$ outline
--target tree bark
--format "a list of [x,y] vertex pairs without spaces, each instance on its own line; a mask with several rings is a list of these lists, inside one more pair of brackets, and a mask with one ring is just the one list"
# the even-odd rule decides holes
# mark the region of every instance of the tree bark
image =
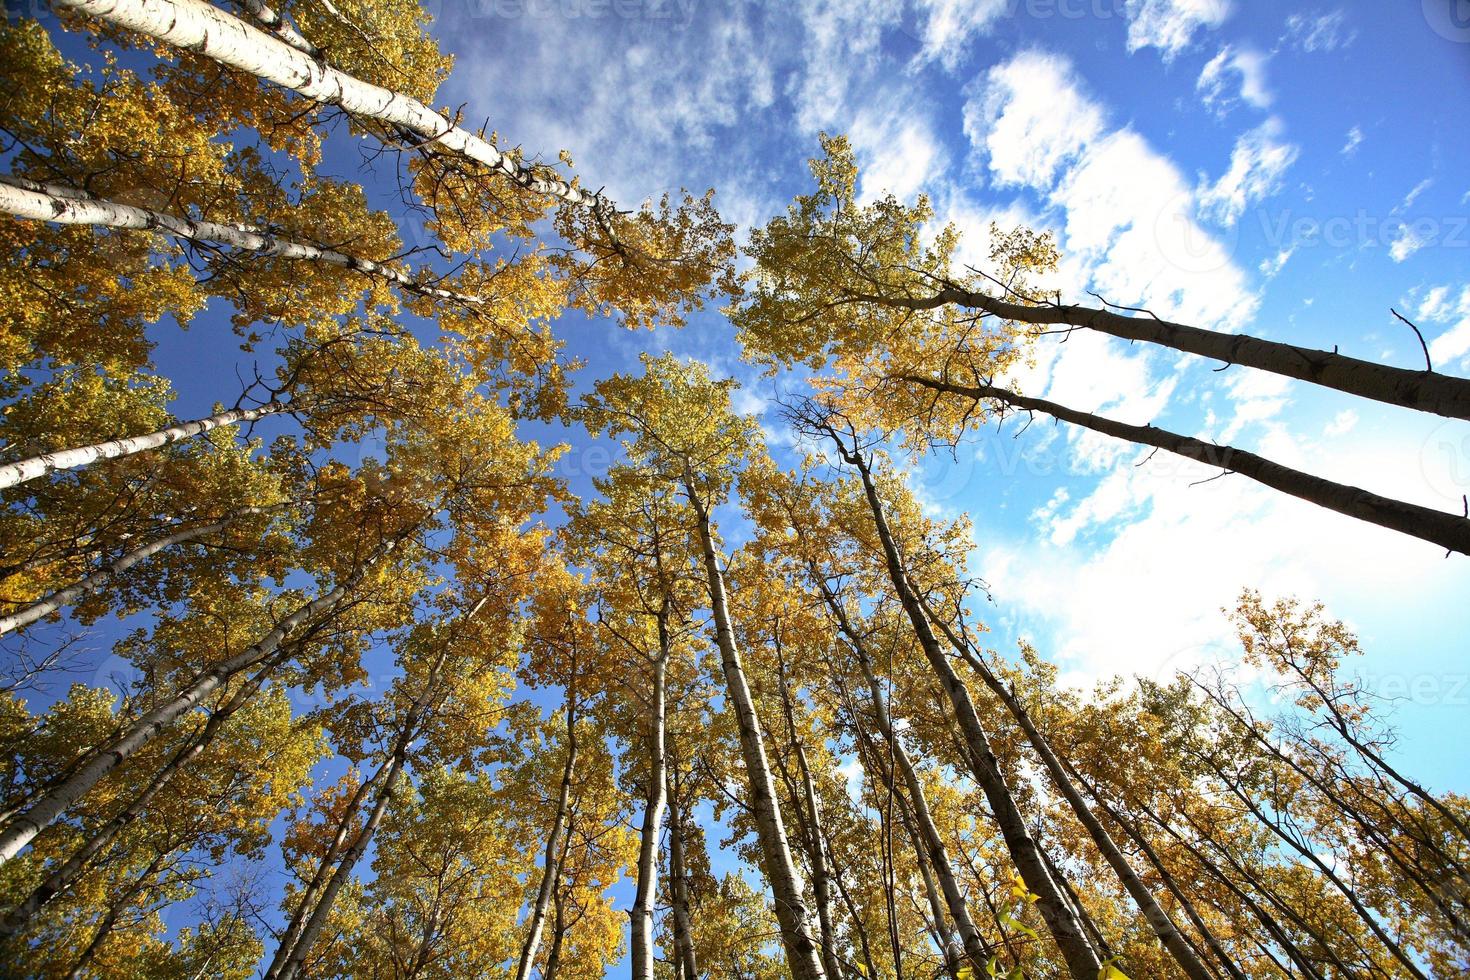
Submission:
[[206,749],[223,726],[260,689],[268,673],[289,657],[290,648],[286,648],[266,663],[253,679],[231,695],[227,701],[211,713],[203,729],[188,741],[150,781],[146,787],[117,814],[96,830],[20,904],[0,918],[0,940],[9,939],[21,931],[32,916],[49,901],[69,888],[80,876],[94,857],[100,853],[128,826],[137,820],[161,791],[166,788],[176,775]]
[[667,647],[665,623],[661,616],[659,624],[662,650],[654,662],[650,706],[648,781],[637,868],[636,895],[630,914],[631,924],[631,976],[637,980],[654,980],[653,921],[658,879],[658,855],[666,797],[665,722]]
[[832,915],[830,885],[823,847],[822,823],[815,787],[804,744],[796,735],[794,711],[783,663],[778,660],[778,679],[791,747],[795,753],[800,781],[808,843],[808,856],[811,868],[813,892],[817,907],[823,966],[830,978],[840,978],[841,970],[837,955],[835,929]]
[[[305,891],[264,975],[265,980],[290,980],[299,973],[329,914],[336,897],[369,844],[384,813],[396,790],[396,783],[406,765],[409,748],[421,733],[419,727],[429,706],[439,692],[438,686],[448,655],[449,646],[447,640],[439,650],[425,678],[423,688],[410,704],[388,754],[388,759],[371,778],[356,791],[332,842],[320,861],[311,883]],[[352,818],[370,793],[377,793],[374,805],[362,829],[346,852],[342,851]],[[486,598],[481,597],[464,615],[461,621],[468,621],[486,604]],[[333,861],[337,861],[329,878],[324,878],[324,871]],[[319,889],[322,896],[312,903],[313,896]]]
[[606,199],[504,154],[483,138],[457,126],[417,100],[341,72],[203,0],[53,0],[56,9],[76,11],[194,53],[292,91],[313,102],[337,106],[349,114],[407,130],[439,148],[466,157],[531,192],[610,215],[614,209]]
[[1026,305],[1004,301],[973,291],[949,287],[930,298],[910,300],[861,295],[853,299],[907,309],[932,309],[951,304],[980,310],[1004,319],[1039,325],[1066,325],[1094,330],[1127,340],[1150,342],[1200,356],[1261,370],[1378,401],[1453,418],[1470,419],[1470,381],[1437,373],[1386,366],[1330,352],[1275,342],[1245,335],[1220,333],[1153,317],[1127,316],[1109,310],[1069,305]]
[[1277,490],[1342,514],[1425,540],[1457,553],[1470,554],[1470,519],[1372,493],[1295,470],[1246,451],[1205,442],[1151,426],[1132,425],[1071,409],[1051,401],[1025,396],[988,385],[962,386],[919,376],[903,375],[898,378],[938,391],[976,399],[991,398],[1025,411],[1036,411],[1110,436],[1169,451],[1178,455],[1242,475]]
[[288,411],[287,403],[272,401],[258,408],[229,410],[201,419],[177,424],[152,433],[49,453],[0,466],[0,488],[18,485],[57,471],[88,465],[98,460],[122,457],[154,449],[203,434],[219,427],[251,422]]
[[279,504],[274,506],[240,508],[214,523],[183,529],[165,537],[136,548],[74,583],[21,609],[0,618],[0,635],[20,629],[68,606],[84,595],[102,588],[134,566],[155,554],[172,546],[196,540],[221,531],[242,517],[268,513],[284,508],[290,504]]
[[891,582],[928,660],[950,702],[964,741],[971,769],[991,809],[1011,857],[1026,887],[1038,897],[1035,903],[1074,980],[1096,980],[1103,965],[1056,882],[1052,878],[1001,771],[967,689],[948,662],[907,579],[907,574],[890,528],[868,464],[859,451],[849,451],[836,431],[824,429],[833,438],[844,460],[858,469],[883,551]]
[[522,946],[515,976],[516,980],[528,980],[540,944],[548,907],[560,875],[561,838],[564,832],[570,805],[571,789],[578,751],[575,701],[570,701],[567,710],[567,753],[559,788],[556,810],[544,853],[544,867],[542,879],[528,923],[528,931]]
[[678,962],[686,980],[697,980],[699,975],[695,948],[693,943],[691,909],[684,851],[683,806],[676,767],[678,759],[670,766],[668,788],[671,897],[671,909],[674,925],[674,943]]
[[686,474],[684,483],[687,496],[695,512],[704,567],[728,697],[735,712],[751,798],[750,802],[764,863],[787,956],[787,964],[795,980],[827,980],[809,925],[800,878],[788,847],[786,834],[758,719],[733,632],[728,609],[724,579],[715,550],[708,510],[696,491],[692,474]]
[[880,733],[890,748],[893,760],[906,787],[915,820],[923,857],[938,880],[942,895],[965,952],[979,976],[995,953],[984,939],[970,914],[966,900],[955,876],[945,845],[931,814],[921,779],[893,726],[872,662],[861,634],[853,627],[839,598],[831,592],[824,580],[818,580],[827,604],[858,660],[867,686],[872,711]]
[[8,861],[103,778],[234,676],[269,658],[292,630],[332,610],[366,575],[368,571],[402,539],[384,542],[339,584],[313,601],[304,604],[279,621],[257,644],[215,666],[129,727],[121,737],[94,753],[65,780],[41,796],[0,832],[0,862]]
[[322,59],[325,53],[298,32],[294,26],[286,21],[272,8],[259,0],[239,0],[239,5],[264,29],[275,37],[306,55],[316,59]]
[[152,231],[186,241],[217,244],[267,257],[322,262],[386,281],[414,295],[444,300],[474,307],[485,304],[484,297],[432,286],[386,264],[304,242],[295,241],[238,224],[226,224],[171,215],[131,205],[96,198],[64,185],[35,182],[14,176],[0,175],[0,209],[21,218],[57,223]]
[[407,746],[403,744],[389,762],[373,807],[363,827],[334,870],[309,918],[302,929],[298,938],[278,972],[274,974],[279,980],[294,980],[301,972],[312,947],[325,925],[337,894],[350,877],[355,866],[366,851],[395,793],[404,765]]
[[1159,904],[1131,866],[1126,857],[1073,783],[1045,736],[1039,730],[1013,689],[1008,689],[976,653],[945,621],[934,615],[927,602],[919,595],[919,601],[933,622],[937,624],[956,651],[1001,701],[1020,727],[1059,791],[1093,843],[1143,915],[1151,930],[1187,976],[1193,980],[1212,980],[1211,974],[1196,956],[1168,914]]

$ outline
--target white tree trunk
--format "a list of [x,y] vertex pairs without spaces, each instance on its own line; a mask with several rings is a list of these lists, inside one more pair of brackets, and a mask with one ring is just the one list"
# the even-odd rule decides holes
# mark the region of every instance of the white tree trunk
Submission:
[[351,115],[403,128],[440,148],[467,157],[532,192],[609,214],[613,209],[610,202],[571,183],[528,166],[469,131],[459,127],[420,102],[337,70],[203,0],[53,0],[54,8],[75,11],[189,51],[290,90],[309,100],[339,107]]
[[542,880],[529,918],[527,935],[523,943],[514,980],[529,980],[533,964],[538,952],[552,895],[556,889],[561,868],[560,861],[564,850],[561,840],[565,833],[570,805],[571,790],[578,753],[575,706],[569,705],[567,711],[567,752],[560,784],[555,815],[545,848]]
[[666,800],[665,717],[667,657],[666,651],[653,663],[653,685],[650,710],[648,794],[645,805],[637,870],[635,901],[630,911],[631,927],[631,976],[636,980],[654,980],[653,933],[654,908],[657,892],[658,866],[657,859]]
[[955,649],[1003,703],[1021,728],[1049,774],[1052,781],[1141,912],[1157,938],[1190,980],[1213,980],[1212,975],[1195,954],[1173,921],[1138,876],[1119,847],[1073,783],[1045,736],[1038,729],[1013,689],[1009,689],[989,668],[977,652],[944,620],[934,615],[928,604],[920,597],[921,604]]
[[396,542],[385,542],[338,585],[309,603],[305,603],[277,623],[260,642],[218,664],[134,723],[121,737],[94,753],[65,780],[39,797],[0,832],[0,864],[13,858],[43,829],[48,826],[106,776],[234,676],[271,656],[292,630],[331,610],[364,578],[368,570],[394,547]]
[[102,459],[118,458],[154,449],[203,434],[219,427],[249,422],[288,411],[287,403],[273,401],[257,408],[228,410],[202,419],[177,424],[152,433],[46,454],[0,466],[0,488],[10,487],[39,478],[55,471],[81,467]]
[[39,183],[8,175],[0,175],[0,209],[20,218],[64,224],[153,231],[187,241],[217,244],[269,257],[322,262],[388,281],[412,294],[474,306],[484,305],[484,298],[428,285],[389,265],[330,249],[277,236],[243,225],[196,220],[93,197],[65,185]]
[[750,793],[750,803],[790,971],[795,980],[827,980],[819,957],[818,944],[813,939],[803,898],[803,886],[790,851],[759,721],[732,630],[723,576],[714,546],[708,510],[696,493],[691,475],[685,479],[685,489],[696,515],[703,561],[729,701],[735,713]]
[[245,516],[268,513],[286,506],[281,504],[268,507],[250,507],[238,509],[217,522],[180,530],[172,534],[134,549],[78,581],[0,619],[0,635],[12,632],[52,614],[73,603],[79,598],[102,587],[151,556],[174,545],[196,540],[223,530],[236,520]]
[[350,877],[354,868],[366,851],[396,791],[404,763],[404,757],[401,752],[393,756],[382,773],[382,787],[363,827],[334,870],[319,899],[283,966],[278,973],[279,980],[294,980],[300,973],[312,946],[325,925],[338,893]]
[[287,22],[272,8],[259,0],[240,0],[240,5],[261,27],[280,40],[306,55],[318,59],[324,58],[324,53],[319,48],[299,33],[293,25]]

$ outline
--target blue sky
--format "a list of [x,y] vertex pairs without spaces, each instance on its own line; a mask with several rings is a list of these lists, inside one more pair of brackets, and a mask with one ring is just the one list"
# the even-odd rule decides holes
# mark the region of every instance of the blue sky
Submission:
[[[1236,0],[812,0],[743,4],[688,0],[429,0],[439,39],[458,61],[439,100],[548,160],[568,148],[585,180],[626,205],[677,187],[717,188],[721,210],[744,229],[766,219],[804,189],[819,130],[848,134],[864,169],[862,193],[931,194],[939,215],[966,230],[968,255],[981,259],[989,221],[1053,229],[1065,258],[1054,285],[1075,300],[1088,290],[1189,322],[1414,366],[1423,364],[1418,339],[1388,312],[1393,306],[1422,327],[1436,370],[1470,374],[1470,12],[1464,0],[1298,6]],[[1212,472],[1121,444],[1042,423],[981,431],[954,455],[915,463],[914,487],[935,515],[971,514],[976,530],[972,568],[990,584],[996,604],[986,612],[1002,651],[1026,635],[1080,684],[1117,673],[1155,675],[1235,655],[1222,609],[1246,586],[1318,599],[1361,631],[1368,653],[1360,668],[1379,692],[1397,698],[1408,767],[1436,788],[1470,789],[1461,745],[1470,734],[1470,564],[1411,539],[1327,513],[1233,477],[1193,486]],[[1044,342],[1035,366],[1012,380],[1027,392],[1121,419],[1215,438],[1318,474],[1447,510],[1470,491],[1470,427],[1213,364],[1081,333]],[[673,349],[743,381],[737,407],[762,413],[778,448],[786,449],[771,402],[797,384],[742,363],[729,326],[713,311],[681,330],[634,334],[572,315],[559,327],[572,352],[589,361],[577,385],[635,366],[639,351]],[[160,328],[158,366],[178,387],[177,414],[192,418],[236,397],[238,350],[219,310],[185,333]],[[562,469],[579,490],[608,464],[606,448],[569,429],[533,433],[574,444]],[[365,171],[355,145],[332,140],[328,168],[363,181],[384,208],[397,200],[392,173]],[[73,37],[68,53],[89,57]]]
[[[1421,325],[1437,370],[1465,374],[1470,367],[1470,99],[1470,21],[1449,2],[1292,5],[1221,0],[937,0],[732,4],[644,0],[434,0],[437,35],[458,60],[441,98],[544,157],[569,148],[584,178],[627,205],[674,186],[717,187],[722,212],[745,228],[776,212],[804,188],[819,129],[849,134],[864,170],[862,193],[931,194],[941,219],[958,223],[978,260],[989,221],[1054,229],[1065,257],[1056,285],[1075,299],[1089,290],[1189,322],[1418,366],[1419,341],[1389,313],[1392,306]],[[1016,440],[1013,428],[982,432],[953,459],[926,460],[915,471],[916,487],[936,514],[971,513],[977,530],[973,568],[993,586],[996,644],[1028,635],[1081,681],[1120,672],[1152,674],[1233,655],[1223,608],[1245,586],[1321,599],[1363,633],[1364,672],[1383,694],[1403,698],[1404,751],[1435,784],[1466,789],[1470,779],[1455,754],[1440,750],[1470,735],[1469,570],[1429,546],[1307,506],[1234,477],[1192,487],[1211,472],[1158,455],[1143,467],[1132,447],[1038,423]],[[1081,334],[1042,347],[1036,368],[1016,380],[1026,391],[1125,420],[1210,436],[1334,479],[1450,510],[1470,488],[1470,427],[1217,365]],[[601,324],[567,323],[563,334],[590,363],[583,382],[632,364],[638,350],[672,348],[745,381],[744,407],[759,411],[793,383],[766,379],[740,361],[727,325],[711,314],[678,333],[612,334]]]

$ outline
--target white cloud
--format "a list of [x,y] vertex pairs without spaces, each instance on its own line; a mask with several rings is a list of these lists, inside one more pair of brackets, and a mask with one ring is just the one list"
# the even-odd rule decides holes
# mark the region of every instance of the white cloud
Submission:
[[1432,178],[1425,178],[1416,185],[1406,196],[1400,205],[1395,209],[1395,213],[1406,211],[1411,208],[1420,196],[1432,186],[1434,182]]
[[1157,47],[1167,62],[1189,45],[1195,33],[1202,28],[1210,29],[1219,27],[1232,12],[1232,0],[1127,0],[1125,11],[1128,21],[1128,50],[1133,52],[1146,47]]
[[1439,320],[1452,310],[1449,302],[1450,286],[1437,286],[1428,291],[1419,306],[1417,314],[1422,319]]
[[1026,51],[989,70],[976,94],[964,107],[964,130],[971,143],[983,148],[988,158],[990,174],[999,185],[1050,185],[1060,168],[1100,135],[1103,125],[1103,111],[1081,93],[1068,61],[1058,56]]
[[1330,52],[1349,45],[1357,38],[1357,31],[1347,27],[1345,11],[1338,10],[1318,15],[1294,14],[1288,17],[1286,23],[1287,31],[1282,41],[1292,47],[1309,53]]
[[890,192],[902,200],[909,200],[923,188],[939,180],[946,165],[946,155],[928,120],[911,106],[894,103],[885,106],[864,108],[858,114],[847,131],[861,172],[859,194],[864,204],[870,202]]
[[1326,438],[1336,438],[1347,434],[1355,428],[1360,420],[1357,413],[1349,408],[1339,412],[1324,429],[1323,433]]
[[1285,171],[1296,161],[1299,152],[1297,146],[1279,140],[1283,126],[1277,119],[1273,118],[1239,137],[1234,147],[1229,170],[1214,184],[1202,188],[1199,195],[1202,212],[1225,225],[1233,225],[1247,209],[1279,191]]
[[1390,255],[1394,262],[1401,263],[1427,245],[1429,241],[1423,234],[1414,227],[1407,224],[1401,227],[1397,236],[1390,244]]
[[[1358,608],[1386,605],[1427,617],[1439,615],[1443,603],[1470,586],[1470,566],[1446,567],[1441,549],[1280,494],[1237,475],[1211,480],[1219,471],[1163,453],[1136,467],[1148,453],[1133,451],[1102,479],[1093,493],[1035,517],[1042,544],[1030,539],[991,547],[974,569],[988,581],[1002,608],[1013,610],[1051,639],[1044,653],[1065,663],[1078,678],[1095,679],[1119,673],[1165,677],[1177,670],[1232,657],[1238,649],[1221,608],[1231,606],[1242,587],[1323,600],[1340,616]],[[1427,472],[1440,462],[1421,453],[1425,433],[1378,442],[1336,443],[1330,453],[1292,439],[1273,423],[1251,449],[1283,462],[1391,495],[1435,505],[1438,498],[1426,488],[1446,474]],[[980,540],[995,540],[991,529],[979,528]]]
[[1130,128],[1108,130],[1103,109],[1083,91],[1068,60],[1043,53],[1025,52],[992,69],[973,86],[965,114],[967,135],[995,185],[1028,187],[1062,215],[1059,237],[1063,255],[1061,280],[1081,286],[1089,283],[1110,302],[1146,306],[1160,315],[1208,326],[1247,321],[1256,307],[1242,271],[1232,263],[1231,244],[1206,232],[1195,219],[1199,201],[1177,166]]
[[1295,252],[1295,247],[1291,246],[1281,250],[1274,256],[1263,259],[1258,268],[1262,275],[1268,279],[1273,278],[1278,275]]
[[923,19],[922,41],[924,46],[920,56],[924,60],[936,60],[952,71],[958,65],[970,40],[977,35],[987,33],[994,22],[1007,11],[1011,0],[918,0],[918,7]]
[[1438,370],[1465,362],[1470,362],[1470,312],[1470,286],[1463,287],[1457,299],[1452,299],[1452,287],[1440,286],[1429,290],[1417,311],[1417,316],[1425,324],[1438,324],[1446,327],[1429,344],[1430,358]]
[[[1265,68],[1270,57],[1250,48],[1242,48],[1226,45],[1205,67],[1198,78],[1196,88],[1206,105],[1223,116],[1239,100],[1259,109],[1267,109],[1275,98],[1267,85]],[[1230,93],[1229,86],[1232,74],[1238,79],[1238,96]]]
[[1343,156],[1352,157],[1365,140],[1365,135],[1359,126],[1355,125],[1348,132],[1345,143],[1340,152]]

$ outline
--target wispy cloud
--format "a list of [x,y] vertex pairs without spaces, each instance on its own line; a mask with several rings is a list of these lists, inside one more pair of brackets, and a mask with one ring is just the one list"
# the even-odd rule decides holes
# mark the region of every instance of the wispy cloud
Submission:
[[1198,30],[1218,28],[1232,13],[1232,0],[1128,0],[1125,10],[1128,20],[1128,48],[1130,52],[1147,47],[1157,48],[1165,60],[1171,60],[1189,46]]

